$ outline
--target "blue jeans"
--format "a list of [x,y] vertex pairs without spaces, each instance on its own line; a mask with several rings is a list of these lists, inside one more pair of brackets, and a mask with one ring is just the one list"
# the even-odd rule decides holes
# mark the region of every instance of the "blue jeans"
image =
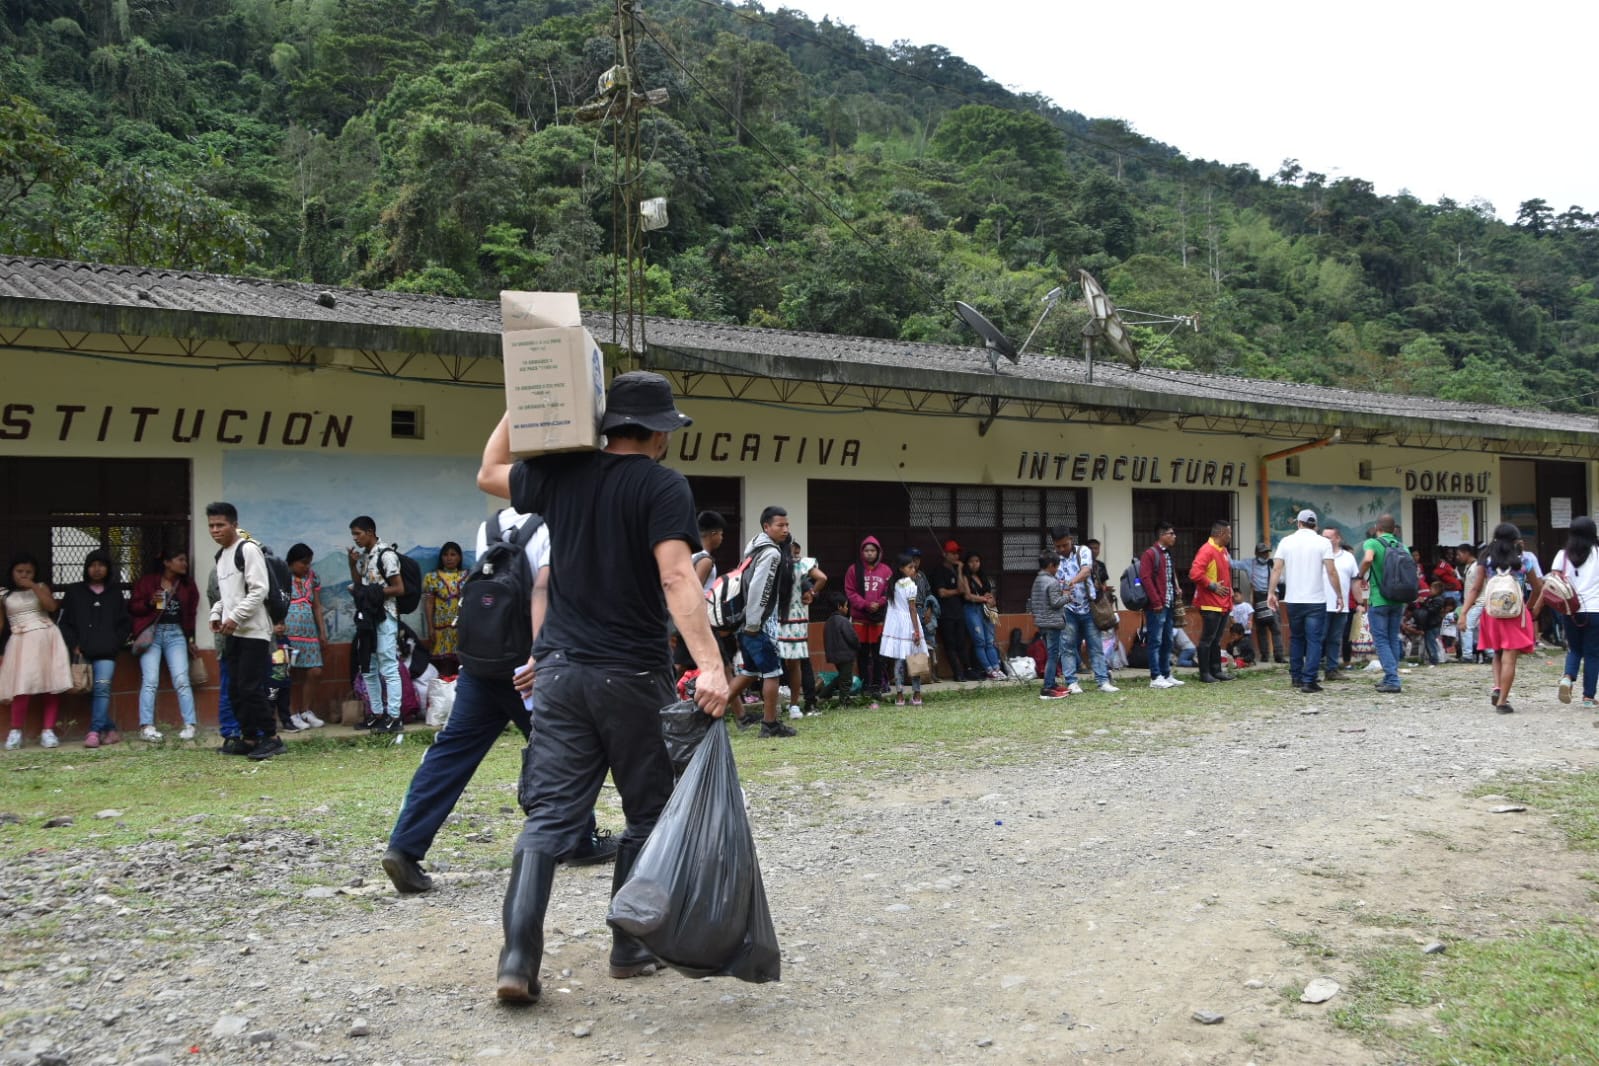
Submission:
[[1442,663],[1441,638],[1441,625],[1426,630],[1423,635],[1424,639],[1424,658],[1427,663],[1436,665]]
[[115,668],[115,658],[91,660],[93,682],[92,699],[91,731],[102,733],[115,729],[115,724],[110,715],[110,706],[112,679]]
[[1383,606],[1372,605],[1367,612],[1375,650],[1384,672],[1383,685],[1399,687],[1401,683],[1398,670],[1403,651],[1402,623],[1404,610],[1404,604],[1392,604]]
[[453,809],[477,769],[510,722],[526,737],[530,734],[530,714],[511,681],[479,678],[463,669],[456,682],[454,703],[450,715],[417,767],[389,839],[389,846],[414,860],[424,859],[440,827]]
[[1173,639],[1174,611],[1170,607],[1145,612],[1146,645],[1148,651],[1150,678],[1155,679],[1170,675],[1172,664],[1171,658]]
[[1594,699],[1599,681],[1599,613],[1583,612],[1565,619],[1565,631],[1567,642],[1567,653],[1564,673],[1575,681],[1581,668],[1582,692],[1584,699]]
[[1461,642],[1462,654],[1468,656],[1475,655],[1477,650],[1476,645],[1480,621],[1484,610],[1483,602],[1477,602],[1467,614],[1464,621],[1464,627],[1461,634]]
[[188,638],[181,626],[169,624],[156,624],[153,642],[140,656],[142,679],[139,702],[140,726],[153,726],[161,660],[165,658],[170,676],[178,697],[181,719],[185,725],[195,725],[195,705],[189,678]]
[[1324,603],[1287,603],[1290,627],[1290,671],[1293,682],[1297,685],[1311,684],[1316,681],[1322,657],[1327,619],[1327,613]]
[[1342,646],[1353,616],[1347,612],[1328,612],[1326,618],[1327,623],[1324,641],[1323,668],[1326,673],[1342,667]]
[[1046,653],[1046,663],[1042,680],[1042,691],[1047,693],[1054,687],[1055,681],[1060,676],[1062,652],[1061,643],[1062,629],[1041,629],[1040,633],[1044,642]]
[[[376,641],[368,672],[364,675],[368,698],[373,713],[396,718],[400,716],[402,695],[400,688],[397,639],[398,629],[397,619],[386,615],[376,628]],[[379,709],[378,695],[381,691],[383,710]]]
[[1109,681],[1101,636],[1090,613],[1079,614],[1067,609],[1064,613],[1066,624],[1062,632],[1062,656],[1065,674],[1065,683],[1068,687],[1077,682],[1077,675],[1081,665],[1080,645],[1086,642],[1090,651],[1090,668],[1096,682],[1103,684]]
[[977,661],[978,667],[986,672],[1000,669],[1000,657],[994,642],[994,626],[988,620],[982,604],[967,603],[964,608],[967,627],[972,639],[974,657]]

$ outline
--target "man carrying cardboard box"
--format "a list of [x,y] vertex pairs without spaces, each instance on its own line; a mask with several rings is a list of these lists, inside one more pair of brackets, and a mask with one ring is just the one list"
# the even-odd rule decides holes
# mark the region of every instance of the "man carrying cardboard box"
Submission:
[[[708,715],[722,717],[728,698],[728,679],[707,617],[703,589],[690,560],[700,546],[693,496],[683,475],[662,465],[671,432],[691,422],[676,409],[670,384],[656,373],[620,374],[611,384],[600,429],[607,436],[604,450],[541,455],[518,462],[513,457],[508,414],[488,440],[478,478],[479,488],[547,519],[552,549],[548,611],[535,643],[533,741],[524,759],[519,792],[527,818],[516,846],[503,910],[504,938],[495,991],[501,1002],[536,1003],[545,918],[556,866],[578,848],[608,769],[621,796],[627,823],[616,858],[612,894],[623,885],[670,795],[674,773],[662,738],[657,711],[675,699],[666,625],[668,610],[699,669],[695,700]],[[654,968],[655,958],[634,938],[614,930],[609,972],[614,979],[632,977]]]

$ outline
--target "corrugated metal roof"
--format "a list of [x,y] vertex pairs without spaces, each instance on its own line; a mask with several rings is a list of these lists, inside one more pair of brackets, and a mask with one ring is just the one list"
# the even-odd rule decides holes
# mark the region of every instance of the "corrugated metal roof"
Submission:
[[[905,389],[987,393],[993,385],[1029,399],[1066,399],[1088,405],[1161,408],[1194,398],[1256,409],[1267,419],[1277,407],[1399,421],[1418,419],[1476,427],[1507,427],[1585,437],[1599,436],[1599,418],[1202,373],[1147,369],[1135,372],[1118,364],[1097,364],[1091,386],[1081,359],[1029,355],[1017,366],[1003,360],[992,374],[986,352],[976,348],[766,329],[705,322],[649,318],[644,327],[650,350],[643,363],[676,370],[849,381],[853,370],[872,368]],[[0,325],[38,324],[39,315],[14,312],[33,303],[103,310],[107,321],[128,322],[133,308],[158,316],[131,315],[139,323],[159,322],[190,338],[200,331],[236,333],[219,339],[281,343],[305,322],[303,344],[427,351],[430,340],[448,354],[496,355],[499,312],[497,302],[323,286],[298,282],[21,257],[0,257]],[[609,314],[585,313],[585,322],[602,341],[612,334]],[[185,326],[184,315],[205,317]]]

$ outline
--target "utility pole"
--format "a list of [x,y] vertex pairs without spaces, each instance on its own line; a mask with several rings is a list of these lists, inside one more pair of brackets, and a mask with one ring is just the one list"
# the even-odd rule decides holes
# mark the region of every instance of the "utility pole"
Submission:
[[[612,303],[612,341],[633,356],[644,349],[645,276],[644,235],[648,229],[657,228],[655,211],[648,220],[641,208],[640,186],[642,159],[639,131],[641,113],[648,108],[664,105],[668,97],[666,89],[636,91],[637,24],[633,0],[616,0],[616,64],[600,76],[596,96],[576,109],[576,119],[582,123],[598,123],[610,126],[613,150]],[[664,203],[659,204],[658,224],[665,225]]]

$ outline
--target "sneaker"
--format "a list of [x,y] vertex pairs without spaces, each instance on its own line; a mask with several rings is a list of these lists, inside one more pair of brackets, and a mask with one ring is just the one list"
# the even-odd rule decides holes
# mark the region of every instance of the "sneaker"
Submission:
[[320,718],[309,709],[302,712],[300,716],[303,722],[307,723],[312,728],[325,728],[326,722]]
[[602,864],[614,860],[619,848],[619,841],[613,838],[610,830],[596,829],[576,850],[566,861],[567,866],[581,866]]
[[895,707],[902,707],[906,706],[906,699],[903,693],[896,693],[894,700]]
[[281,738],[276,733],[265,738],[260,742],[248,753],[247,758],[256,761],[263,761],[285,752],[286,746]]
[[1164,681],[1167,683],[1167,687],[1179,687],[1185,684],[1183,680],[1175,678],[1173,675],[1168,674],[1164,676]]
[[1345,680],[1346,676],[1342,670],[1337,668],[1324,671],[1323,679],[1329,681],[1338,681]]
[[101,743],[101,736],[99,732],[92,730],[86,734],[82,745],[87,749],[94,749],[100,747]]
[[773,722],[763,722],[760,734],[761,739],[793,737],[797,735],[795,730],[779,721]]
[[793,704],[788,709],[788,715],[790,719],[799,719],[804,717],[804,713],[799,705]]
[[55,748],[59,746],[59,739],[53,730],[49,729],[44,729],[41,734],[41,746],[44,748]]
[[1594,698],[1584,698],[1582,702],[1582,708],[1585,710],[1594,710],[1599,705]]
[[872,700],[867,704],[867,709],[874,711],[880,709],[880,705],[876,700]]
[[747,711],[738,717],[737,723],[740,730],[746,729],[763,721],[762,714],[758,711]]
[[196,727],[192,724],[185,724],[178,734],[180,740],[194,740],[196,733]]
[[247,755],[251,750],[251,745],[239,736],[231,736],[225,738],[217,750],[219,754],[230,755]]
[[1563,675],[1559,680],[1558,697],[1561,703],[1570,704],[1572,700],[1573,677]]
[[390,848],[384,854],[381,860],[382,867],[399,894],[404,895],[420,894],[431,891],[433,887],[431,879],[421,868],[417,861],[412,859],[395,849]]
[[405,733],[403,719],[399,716],[387,716],[378,724],[374,725],[372,730],[374,734],[396,735]]
[[1103,693],[1116,693],[1121,690],[1108,681],[1098,684],[1098,690]]
[[912,697],[911,702],[911,706],[916,707],[923,707],[923,700],[921,696],[917,695]]
[[1171,680],[1163,676],[1152,678],[1148,685],[1152,689],[1170,689],[1174,686]]
[[110,745],[119,743],[123,740],[120,732],[113,727],[103,732],[101,736],[102,745]]
[[1083,695],[1083,690],[1079,683],[1074,682],[1066,687],[1066,692],[1070,695]]
[[288,728],[296,731],[307,730],[311,727],[305,722],[300,714],[296,713],[289,716]]
[[356,730],[370,730],[382,720],[382,716],[369,713],[358,723],[352,727]]
[[141,728],[140,735],[141,739],[150,742],[159,742],[163,740],[163,734],[158,731],[153,725],[146,725]]
[[1062,699],[1067,697],[1067,693],[1064,689],[1058,688],[1051,688],[1042,691],[1038,698],[1045,701],[1052,701]]
[[1323,687],[1313,680],[1300,686],[1299,690],[1303,693],[1308,694],[1314,694],[1324,691]]
[[1398,694],[1402,691],[1400,686],[1380,683],[1375,686],[1375,692],[1386,694]]
[[23,742],[23,735],[20,729],[14,729],[9,732],[5,745],[5,750],[15,750],[21,747]]

